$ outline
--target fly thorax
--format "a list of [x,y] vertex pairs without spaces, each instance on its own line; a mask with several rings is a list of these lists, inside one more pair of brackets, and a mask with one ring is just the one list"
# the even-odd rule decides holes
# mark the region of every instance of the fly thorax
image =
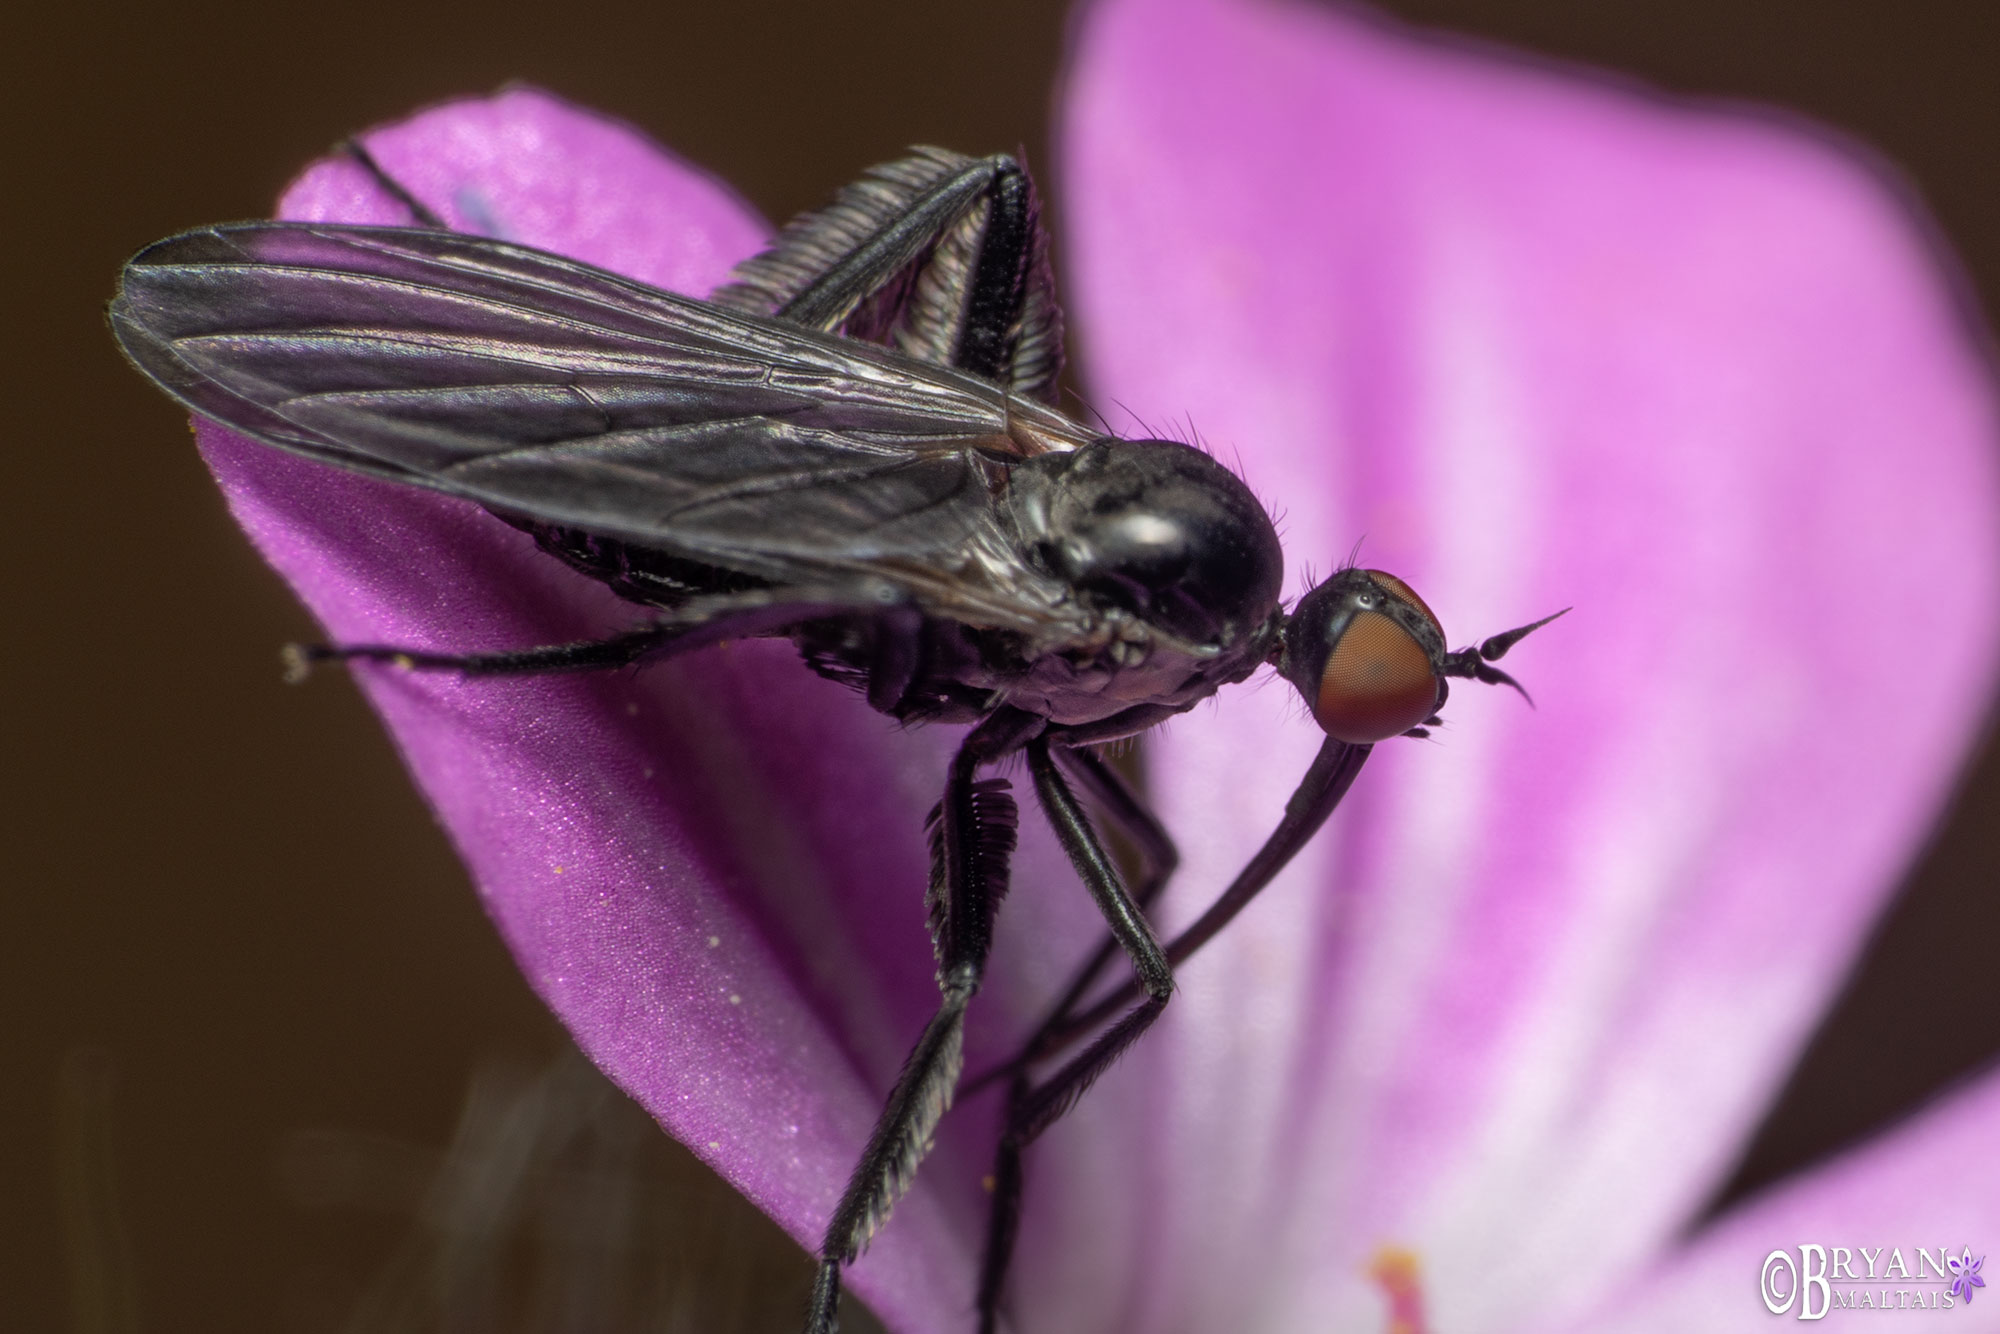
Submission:
[[1063,582],[1092,612],[1107,618],[1123,612],[1156,633],[1193,649],[1226,650],[1239,644],[1268,620],[1278,601],[1283,557],[1271,519],[1240,479],[1201,451],[1175,442],[1105,439],[1076,450],[1035,455],[1012,469],[1007,502],[1023,552],[1033,564]]
[[1151,655],[1155,638],[1153,628],[1137,614],[1120,605],[1094,607],[1087,631],[1062,646],[1056,653],[1074,672],[1087,673],[1138,667]]

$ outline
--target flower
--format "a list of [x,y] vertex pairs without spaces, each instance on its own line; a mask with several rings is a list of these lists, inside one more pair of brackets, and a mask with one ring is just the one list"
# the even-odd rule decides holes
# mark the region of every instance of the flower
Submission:
[[1975,1259],[1968,1248],[1964,1248],[1959,1257],[1947,1259],[1948,1269],[1955,1276],[1947,1289],[1952,1296],[1959,1298],[1968,1304],[1972,1301],[1975,1288],[1985,1287],[1985,1282],[1979,1272],[1984,1260],[1983,1255]]
[[[1366,1329],[1427,1319],[1439,1329],[1713,1330],[1770,1319],[1749,1294],[1762,1255],[1804,1241],[1993,1236],[2000,1199],[1984,1150],[2000,1087],[1983,1081],[1885,1139],[1681,1237],[1785,1072],[1939,803],[1988,695],[1996,647],[1995,402],[1988,363],[1901,197],[1849,152],[1767,119],[1677,104],[1304,7],[1197,0],[1103,0],[1077,29],[1055,192],[1069,221],[1067,291],[1092,396],[1154,421],[1187,420],[1283,514],[1294,590],[1365,535],[1368,560],[1409,578],[1461,639],[1576,604],[1521,660],[1541,707],[1462,689],[1439,745],[1385,745],[1333,824],[1227,936],[1190,965],[1162,1026],[1034,1149],[1013,1302],[1022,1329]],[[474,682],[356,669],[527,977],[596,1063],[793,1234],[813,1244],[899,1064],[936,1000],[922,910],[922,816],[942,780],[945,728],[904,733],[760,641],[613,677]],[[336,638],[468,650],[574,639],[629,624],[634,613],[479,510],[278,455],[204,424],[200,439],[240,521]],[[759,245],[765,226],[722,188],[622,127],[525,89],[437,108],[366,137],[383,166],[451,220],[698,294]],[[1316,740],[1282,689],[1240,689],[1164,731],[1148,750],[1158,802],[1186,855],[1164,922],[1185,922],[1269,830]],[[996,1107],[969,1098],[851,1284],[895,1330],[951,1330],[967,1323]],[[1091,908],[1032,816],[967,1055],[971,1069],[1001,1057],[1095,935]],[[282,203],[288,217],[406,221],[351,162],[313,166]]]

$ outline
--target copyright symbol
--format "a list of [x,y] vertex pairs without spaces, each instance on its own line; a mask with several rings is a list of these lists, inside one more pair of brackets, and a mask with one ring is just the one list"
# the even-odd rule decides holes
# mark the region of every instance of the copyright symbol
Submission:
[[1789,1311],[1797,1298],[1799,1286],[1797,1265],[1788,1252],[1781,1249],[1770,1252],[1765,1258],[1760,1274],[1760,1292],[1766,1307],[1773,1315],[1781,1315]]

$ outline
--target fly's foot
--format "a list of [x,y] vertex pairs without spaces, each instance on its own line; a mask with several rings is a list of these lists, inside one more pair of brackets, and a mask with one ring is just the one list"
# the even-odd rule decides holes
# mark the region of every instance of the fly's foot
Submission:
[[462,670],[463,660],[442,655],[422,654],[422,659],[407,650],[374,646],[343,647],[324,644],[303,644],[294,642],[282,646],[280,656],[285,684],[296,685],[303,683],[320,663],[360,660],[380,662],[405,671],[412,670],[420,665]]
[[311,676],[314,665],[324,656],[324,646],[303,644],[292,642],[282,646],[279,654],[284,682],[289,685],[301,685]]

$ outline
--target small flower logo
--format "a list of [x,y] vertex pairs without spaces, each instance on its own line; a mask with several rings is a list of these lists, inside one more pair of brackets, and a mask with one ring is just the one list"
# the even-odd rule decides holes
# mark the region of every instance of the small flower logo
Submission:
[[1973,1289],[1986,1286],[1979,1272],[1985,1257],[1972,1258],[1969,1247],[1964,1249],[1960,1257],[1947,1258],[1947,1265],[1954,1277],[1949,1289],[1950,1294],[1969,1304],[1973,1297]]

